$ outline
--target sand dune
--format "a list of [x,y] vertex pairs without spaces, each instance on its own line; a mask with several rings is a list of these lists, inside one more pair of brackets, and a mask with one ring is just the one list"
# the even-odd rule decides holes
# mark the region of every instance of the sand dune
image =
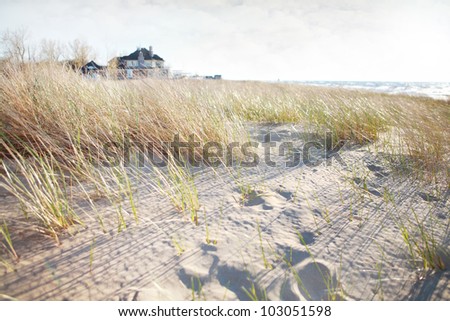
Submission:
[[[411,178],[397,177],[373,151],[373,147],[346,146],[340,153],[346,167],[333,160],[331,165],[285,167],[262,164],[252,168],[201,168],[195,170],[195,181],[201,206],[198,215],[198,226],[174,208],[170,202],[152,187],[152,170],[129,168],[134,173],[139,223],[133,220],[130,209],[125,206],[127,227],[118,234],[115,208],[102,199],[96,201],[96,210],[81,202],[86,208],[85,226],[74,226],[61,237],[62,244],[56,247],[54,240],[26,231],[15,242],[16,251],[22,254],[14,272],[0,269],[0,293],[22,300],[243,300],[256,299],[283,300],[450,300],[449,271],[426,272],[413,262],[399,227],[399,223],[412,221],[412,210],[421,217],[432,217],[437,239],[448,250],[449,240],[444,227],[449,225],[448,194],[439,196],[429,195],[425,187]],[[304,143],[300,128],[290,125],[257,127],[250,130],[252,139],[262,142],[265,133],[270,131],[274,142],[292,141],[299,151]],[[19,216],[19,206],[5,191],[1,196],[0,211],[4,217]],[[99,211],[105,219],[105,233],[95,221]],[[249,187],[246,195],[241,194],[243,185]],[[286,156],[276,156],[275,160],[281,162]]]

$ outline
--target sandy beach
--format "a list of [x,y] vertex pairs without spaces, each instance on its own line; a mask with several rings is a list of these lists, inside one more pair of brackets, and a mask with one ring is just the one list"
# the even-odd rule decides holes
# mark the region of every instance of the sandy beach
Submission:
[[[283,142],[293,142],[293,153],[301,151],[305,143],[303,128],[297,125],[248,125],[251,141],[263,143],[266,134],[271,133],[274,167],[269,166],[263,161],[251,168],[221,166],[214,168],[203,166],[192,170],[200,205],[196,222],[175,209],[168,199],[155,190],[153,169],[148,166],[127,168],[135,192],[134,201],[138,211],[138,219],[134,221],[129,201],[123,205],[126,227],[118,233],[116,207],[100,197],[90,205],[82,202],[83,193],[75,187],[71,192],[72,197],[83,210],[82,225],[72,226],[60,236],[60,246],[53,239],[26,230],[13,238],[15,249],[20,258],[10,271],[0,268],[0,293],[5,298],[25,300],[450,300],[449,270],[424,270],[418,257],[412,258],[400,230],[404,226],[417,226],[411,213],[417,213],[419,221],[429,224],[444,253],[449,247],[448,228],[448,192],[437,197],[431,195],[427,185],[412,178],[395,175],[382,157],[375,152],[376,143],[365,146],[347,144],[339,152],[342,164],[334,158],[324,160],[318,152],[315,165],[301,163],[294,167],[283,166],[293,155],[279,156],[277,148]],[[0,210],[3,219],[20,216],[20,208],[14,198],[3,190],[1,195]],[[260,145],[255,151],[264,159],[264,148]],[[103,216],[104,226],[100,227],[96,220],[99,215]],[[450,264],[448,256],[442,255],[446,267]]]

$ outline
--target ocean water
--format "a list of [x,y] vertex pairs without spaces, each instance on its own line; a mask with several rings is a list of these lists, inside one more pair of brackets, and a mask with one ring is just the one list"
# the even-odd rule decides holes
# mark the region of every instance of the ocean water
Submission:
[[430,98],[439,99],[450,100],[450,82],[386,82],[352,81],[303,81],[298,83],[317,86],[336,87],[354,89],[361,89],[392,94],[401,94],[421,96],[432,97]]

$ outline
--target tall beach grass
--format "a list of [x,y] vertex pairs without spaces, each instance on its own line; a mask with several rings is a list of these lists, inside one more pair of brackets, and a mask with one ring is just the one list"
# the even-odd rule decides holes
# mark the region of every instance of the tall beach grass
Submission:
[[[247,141],[246,126],[249,122],[264,123],[293,123],[303,125],[305,130],[320,134],[330,130],[334,143],[343,140],[356,144],[369,144],[377,142],[378,150],[402,170],[412,171],[425,180],[449,187],[449,172],[450,102],[424,98],[277,83],[152,79],[126,81],[106,80],[92,81],[60,65],[30,65],[5,66],[0,74],[0,146],[2,185],[18,199],[26,216],[36,228],[58,239],[58,233],[72,224],[81,222],[70,196],[72,187],[89,184],[95,187],[99,195],[112,199],[116,182],[99,169],[104,162],[110,160],[111,153],[121,155],[121,147],[129,141],[142,146],[152,145],[159,156],[165,158],[165,142],[170,142],[177,133],[184,142],[192,135],[201,144],[212,141],[224,144]],[[153,184],[161,193],[173,198],[175,207],[188,208],[194,221],[199,208],[194,181],[183,176],[173,160],[170,173],[160,172],[159,184]],[[117,196],[133,203],[132,187],[125,166],[118,166],[119,175],[124,183]],[[169,179],[171,174],[179,173],[183,179]],[[89,192],[84,196],[92,203]],[[139,212],[133,207],[134,217]],[[122,154],[120,162],[127,161]]]

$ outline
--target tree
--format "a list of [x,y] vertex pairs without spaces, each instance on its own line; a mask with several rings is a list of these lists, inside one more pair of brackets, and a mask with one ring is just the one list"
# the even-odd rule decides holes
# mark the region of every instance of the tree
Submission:
[[78,69],[80,68],[87,63],[89,58],[92,54],[93,52],[91,47],[85,42],[78,39],[76,39],[71,43],[69,44],[70,54],[71,61],[76,68]]
[[58,61],[63,57],[65,48],[63,44],[62,44],[58,41],[53,40],[43,39],[40,44],[40,52],[39,56],[40,60],[53,62],[57,62]]
[[26,40],[28,37],[28,33],[25,28],[21,28],[14,31],[7,30],[2,34],[1,39],[1,45],[3,53],[4,58],[16,63],[25,63],[26,45]]

